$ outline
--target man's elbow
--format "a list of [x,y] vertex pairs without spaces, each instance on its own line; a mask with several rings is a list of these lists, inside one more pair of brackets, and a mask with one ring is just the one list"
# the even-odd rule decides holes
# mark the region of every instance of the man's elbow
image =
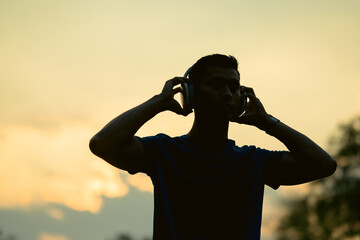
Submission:
[[102,154],[101,155],[102,149],[101,145],[101,141],[96,135],[90,139],[89,144],[90,151],[95,155],[100,157]]
[[326,161],[322,167],[322,171],[321,171],[323,176],[321,177],[328,177],[335,173],[335,172],[337,168],[337,162],[332,158],[331,158],[327,160]]

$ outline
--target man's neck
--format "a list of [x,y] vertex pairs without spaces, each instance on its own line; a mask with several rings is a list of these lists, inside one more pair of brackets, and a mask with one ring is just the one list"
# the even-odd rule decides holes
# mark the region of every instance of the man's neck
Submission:
[[201,142],[205,144],[212,143],[223,142],[223,141],[228,139],[228,133],[229,121],[225,119],[222,119],[214,117],[212,118],[206,117],[195,116],[195,119],[192,128],[188,134],[191,137],[199,142]]

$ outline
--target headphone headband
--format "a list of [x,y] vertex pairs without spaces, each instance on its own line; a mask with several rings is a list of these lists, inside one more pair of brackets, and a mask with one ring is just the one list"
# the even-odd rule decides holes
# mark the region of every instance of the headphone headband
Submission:
[[185,72],[184,77],[188,77],[188,76],[194,65],[193,65]]

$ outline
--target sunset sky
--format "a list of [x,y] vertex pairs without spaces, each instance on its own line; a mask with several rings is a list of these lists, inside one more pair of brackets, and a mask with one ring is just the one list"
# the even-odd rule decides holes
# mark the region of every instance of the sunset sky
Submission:
[[[130,175],[113,167],[91,154],[88,148],[89,139],[109,121],[126,110],[140,104],[161,91],[165,81],[175,76],[181,76],[200,57],[214,53],[234,55],[238,60],[242,84],[253,88],[268,112],[312,139],[327,150],[328,140],[338,124],[360,114],[360,0],[323,0],[313,1],[257,0],[249,1],[237,0],[217,1],[207,0],[151,1],[109,0],[98,1],[92,0],[31,0],[0,0],[0,228],[6,235],[13,234],[20,240],[103,240],[112,238],[119,232],[129,233],[139,239],[152,234],[152,213],[153,209],[152,186],[146,175]],[[279,216],[288,210],[282,204],[281,199],[300,196],[308,190],[307,184],[293,187],[281,187],[276,191],[266,188],[262,235],[265,240],[273,240],[273,229]],[[158,115],[138,131],[139,136],[153,135],[162,132],[174,137],[188,132],[194,116],[183,117],[166,111]],[[252,145],[275,150],[286,149],[280,142],[253,127],[231,123],[229,136],[239,145]]]

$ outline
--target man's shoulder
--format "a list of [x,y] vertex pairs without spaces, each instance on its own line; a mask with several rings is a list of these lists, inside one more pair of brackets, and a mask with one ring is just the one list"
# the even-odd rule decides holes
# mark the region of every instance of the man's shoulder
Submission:
[[157,144],[155,143],[164,144],[180,144],[186,141],[186,135],[182,135],[173,137],[168,135],[164,133],[158,133],[158,134],[150,136],[140,137],[138,137],[143,144],[150,144],[148,143]]
[[238,154],[252,156],[255,158],[261,158],[266,157],[270,155],[282,153],[284,151],[277,151],[271,150],[253,145],[244,145],[240,146],[234,145],[234,151]]
[[163,133],[159,133],[155,135],[144,136],[142,137],[138,136],[139,139],[143,141],[156,140],[160,140],[171,139],[173,138]]
[[238,152],[253,152],[261,148],[256,147],[258,146],[250,145],[245,145],[239,146],[235,144],[234,145],[234,150]]

